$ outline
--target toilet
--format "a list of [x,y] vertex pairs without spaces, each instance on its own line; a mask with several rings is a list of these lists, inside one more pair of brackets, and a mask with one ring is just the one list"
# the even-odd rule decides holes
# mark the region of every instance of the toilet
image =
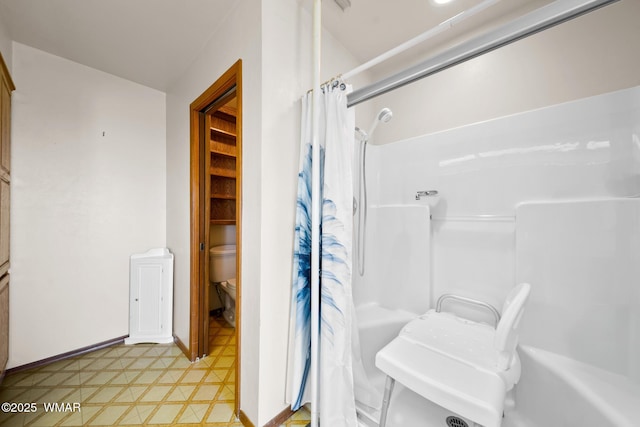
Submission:
[[235,328],[235,311],[236,289],[236,245],[223,245],[210,248],[209,266],[210,276],[210,282],[215,285],[217,283],[224,292],[224,303],[225,307],[223,316],[230,325]]
[[233,278],[220,283],[220,285],[225,293],[225,309],[223,313],[223,316],[230,325],[235,328],[235,311],[236,289],[236,279]]

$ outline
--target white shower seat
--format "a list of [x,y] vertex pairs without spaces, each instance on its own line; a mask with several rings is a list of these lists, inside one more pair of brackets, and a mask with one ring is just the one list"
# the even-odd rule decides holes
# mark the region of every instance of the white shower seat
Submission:
[[452,314],[432,310],[405,325],[398,337],[376,354],[376,366],[388,375],[388,385],[383,403],[380,425],[384,427],[393,383],[397,381],[423,397],[466,418],[486,427],[499,427],[502,420],[505,398],[520,376],[520,362],[516,352],[518,325],[531,287],[527,284],[521,284],[514,288],[506,299],[502,314],[496,328],[461,318]]

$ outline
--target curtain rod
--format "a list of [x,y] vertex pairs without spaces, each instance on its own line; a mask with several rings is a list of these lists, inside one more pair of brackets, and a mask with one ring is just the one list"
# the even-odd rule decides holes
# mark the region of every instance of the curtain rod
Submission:
[[351,107],[454,66],[504,46],[615,2],[620,0],[557,0],[552,3],[535,10],[516,19],[485,34],[455,46],[445,51],[407,69],[385,78],[377,82],[354,91],[348,95],[347,107]]
[[348,79],[372,67],[429,39],[443,32],[452,28],[457,24],[473,16],[501,0],[484,0],[483,2],[448,19],[440,23],[434,27],[419,35],[391,49],[344,74],[342,78]]

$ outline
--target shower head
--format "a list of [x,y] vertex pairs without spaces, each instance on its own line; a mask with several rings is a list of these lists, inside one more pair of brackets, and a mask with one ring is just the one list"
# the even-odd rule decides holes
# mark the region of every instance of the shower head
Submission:
[[383,122],[386,123],[390,121],[393,116],[393,115],[392,111],[388,108],[383,108],[379,113],[377,117],[378,120]]
[[390,121],[393,116],[393,115],[392,111],[388,108],[384,107],[378,114],[374,120],[368,133],[369,138],[373,133],[375,129],[380,122],[386,123]]

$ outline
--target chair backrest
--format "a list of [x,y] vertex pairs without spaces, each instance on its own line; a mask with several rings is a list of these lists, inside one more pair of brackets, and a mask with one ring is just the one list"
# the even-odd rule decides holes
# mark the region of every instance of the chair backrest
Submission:
[[503,306],[501,318],[497,326],[494,341],[494,346],[499,353],[498,368],[502,370],[507,370],[510,366],[518,341],[518,331],[525,304],[528,298],[530,291],[530,285],[527,283],[521,283],[512,289],[505,301]]

